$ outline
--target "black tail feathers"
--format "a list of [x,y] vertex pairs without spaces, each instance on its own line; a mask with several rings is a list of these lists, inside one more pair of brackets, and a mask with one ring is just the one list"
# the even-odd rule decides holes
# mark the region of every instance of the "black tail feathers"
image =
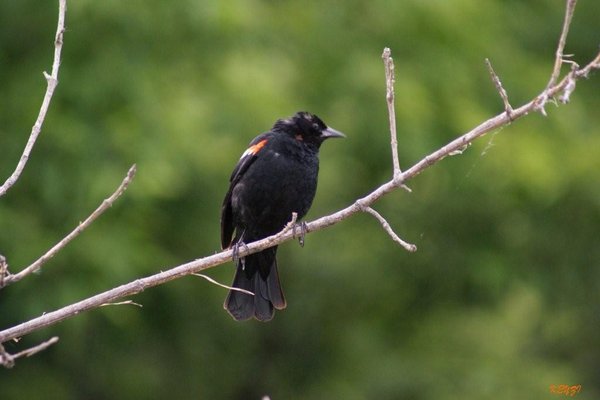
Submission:
[[249,319],[253,317],[260,321],[270,321],[274,315],[274,309],[280,310],[286,308],[286,303],[279,279],[276,258],[276,246],[245,257],[244,261],[238,259],[236,272],[233,282],[232,287],[246,290],[252,292],[254,296],[235,290],[230,290],[223,306],[234,319],[239,321]]

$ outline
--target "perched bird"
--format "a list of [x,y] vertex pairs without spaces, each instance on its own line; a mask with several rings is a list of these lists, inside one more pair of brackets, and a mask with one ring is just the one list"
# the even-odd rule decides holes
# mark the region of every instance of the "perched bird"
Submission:
[[[298,221],[305,216],[311,205],[316,192],[319,164],[318,153],[321,145],[327,138],[341,138],[345,135],[329,127],[317,116],[307,112],[298,112],[293,117],[276,121],[271,130],[254,138],[238,162],[230,178],[230,186],[223,201],[221,217],[221,241],[223,249],[238,246],[264,238],[281,231],[292,218],[292,213],[296,212]],[[254,296],[231,289],[223,306],[235,320],[246,320],[253,317],[261,321],[270,321],[273,317],[275,308],[279,310],[286,308],[286,302],[279,280],[276,258],[277,245],[257,253],[236,260],[236,272],[232,286],[250,291]]]

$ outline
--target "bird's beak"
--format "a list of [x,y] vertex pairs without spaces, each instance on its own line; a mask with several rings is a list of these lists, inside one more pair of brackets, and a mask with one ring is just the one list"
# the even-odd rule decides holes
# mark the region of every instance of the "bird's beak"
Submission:
[[323,139],[332,138],[345,138],[346,136],[341,132],[334,129],[330,127],[326,128],[323,132],[322,130],[321,136]]

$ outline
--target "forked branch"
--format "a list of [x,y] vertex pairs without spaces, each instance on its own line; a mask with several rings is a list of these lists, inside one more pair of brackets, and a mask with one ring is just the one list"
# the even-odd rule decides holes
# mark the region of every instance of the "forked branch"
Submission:
[[57,342],[58,342],[59,338],[57,337],[52,337],[52,338],[42,343],[28,349],[19,352],[15,354],[9,354],[0,342],[0,365],[1,365],[7,368],[11,368],[15,365],[15,360],[22,357],[29,357],[35,354],[44,350],[52,345]]

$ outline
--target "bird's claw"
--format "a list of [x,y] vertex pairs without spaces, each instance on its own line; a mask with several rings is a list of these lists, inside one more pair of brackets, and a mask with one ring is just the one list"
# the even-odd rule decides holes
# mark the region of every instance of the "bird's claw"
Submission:
[[[302,248],[304,245],[304,239],[307,232],[307,226],[306,222],[303,221],[301,222],[293,225],[292,229],[294,238],[298,238],[299,243]],[[297,236],[296,231],[297,227],[300,231],[300,234],[298,235]]]
[[242,270],[246,269],[245,268],[245,257],[240,257],[239,252],[240,254],[240,248],[242,247],[246,249],[247,250],[248,248],[244,241],[240,239],[233,245],[232,250],[232,259],[236,264],[239,260],[241,262]]

